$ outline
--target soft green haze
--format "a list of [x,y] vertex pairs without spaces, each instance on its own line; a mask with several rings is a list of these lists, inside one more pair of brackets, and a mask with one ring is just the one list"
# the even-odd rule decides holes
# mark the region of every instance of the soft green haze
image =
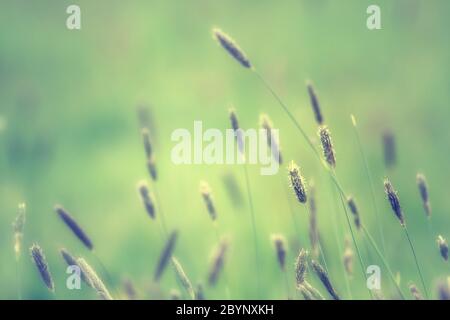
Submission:
[[[59,202],[73,214],[91,237],[97,253],[119,289],[122,277],[130,277],[144,298],[150,298],[152,276],[163,244],[158,224],[147,215],[137,194],[137,182],[145,178],[153,191],[153,185],[148,174],[136,111],[138,104],[151,105],[153,139],[158,173],[157,191],[168,228],[180,230],[175,254],[194,286],[206,281],[212,249],[217,245],[216,232],[199,193],[200,180],[207,180],[212,189],[218,217],[218,233],[227,235],[231,242],[225,265],[226,277],[221,277],[216,288],[204,290],[207,298],[226,298],[226,282],[232,298],[286,299],[285,283],[270,238],[271,233],[284,233],[289,243],[287,262],[291,296],[294,291],[293,263],[300,247],[309,248],[307,210],[288,189],[287,162],[295,159],[307,180],[314,180],[317,190],[318,222],[332,281],[342,296],[348,299],[333,225],[338,225],[341,248],[348,230],[337,195],[330,191],[330,180],[301,136],[256,76],[233,61],[212,39],[211,28],[217,25],[239,42],[258,71],[271,83],[315,143],[320,143],[304,81],[313,80],[326,122],[330,128],[337,155],[337,174],[347,192],[354,194],[364,222],[381,247],[368,183],[349,115],[354,113],[376,188],[375,193],[385,233],[386,256],[394,272],[399,272],[404,293],[411,280],[422,290],[407,241],[385,198],[382,179],[388,174],[397,190],[431,295],[436,298],[436,280],[450,275],[449,266],[441,260],[435,240],[438,233],[450,239],[449,129],[450,105],[450,42],[448,38],[450,2],[443,0],[410,0],[196,1],[35,1],[1,0],[0,11],[0,299],[17,299],[17,287],[12,224],[22,201],[27,205],[23,252],[20,263],[22,297],[26,299],[52,299],[29,258],[28,249],[34,241],[43,247],[55,281],[55,298],[74,299],[97,298],[90,288],[70,291],[65,288],[65,265],[57,250],[62,247],[86,259],[102,274],[101,266],[60,221],[52,208]],[[259,166],[248,167],[256,216],[260,257],[261,292],[256,294],[252,236],[243,170],[240,166],[210,165],[175,166],[170,160],[172,130],[179,128],[193,129],[193,120],[202,120],[204,127],[229,128],[228,107],[235,106],[242,128],[257,127],[260,112],[268,113],[279,130],[284,161],[277,176],[259,176]],[[383,162],[381,135],[386,128],[395,132],[398,160],[395,169],[386,173]],[[418,170],[427,176],[433,213],[431,237],[415,181]],[[235,175],[244,200],[241,206],[232,203],[222,180],[227,172]],[[82,30],[69,32],[65,25],[67,6],[75,3],[81,6]],[[366,28],[367,5],[379,4],[382,11],[382,30],[370,31]],[[351,284],[353,298],[368,298],[356,256]],[[367,264],[381,264],[379,259],[359,234],[356,238]],[[177,285],[172,267],[163,274],[162,289],[165,295]],[[382,268],[382,290],[389,299],[395,293],[389,278]],[[311,271],[308,278],[325,296],[326,292]],[[295,211],[297,234],[291,216],[288,200]]]

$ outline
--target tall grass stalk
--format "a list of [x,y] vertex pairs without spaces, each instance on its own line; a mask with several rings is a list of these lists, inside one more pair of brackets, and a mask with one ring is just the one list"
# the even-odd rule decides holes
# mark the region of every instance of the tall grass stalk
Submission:
[[298,225],[297,220],[295,215],[295,211],[292,205],[291,200],[289,197],[289,189],[285,182],[284,175],[280,175],[280,176],[282,187],[286,196],[286,198],[290,213],[293,226],[296,238],[299,239],[300,239],[301,235]]
[[[338,217],[337,212],[338,208],[336,202],[337,201],[331,200],[330,203],[333,203],[332,213],[333,225],[333,231],[335,239],[336,244],[338,248],[338,255],[340,258],[343,254],[343,249],[341,245],[341,238],[339,234],[338,225]],[[348,275],[343,264],[338,264],[341,265],[347,292],[349,299],[352,299],[352,294],[349,280]],[[334,195],[334,186],[331,180],[330,181],[330,189],[331,193],[329,193]]]
[[403,229],[404,231],[410,246],[414,259],[417,269],[424,291],[426,299],[429,299],[428,291],[425,283],[421,268],[419,264],[416,252],[413,244],[411,239],[407,228],[405,224],[403,227]]
[[[224,267],[223,274],[225,282],[225,291],[227,299],[229,300],[231,299],[231,295],[229,287],[228,274],[226,269],[224,265]],[[213,223],[214,231],[217,243],[219,244],[221,239],[220,238],[219,232],[219,228],[217,220],[215,221],[213,221]]]
[[369,167],[368,163],[360,137],[355,117],[351,114],[351,118],[355,136],[361,156],[363,160],[366,176],[369,183],[371,194],[371,198],[373,206],[375,211],[378,229],[384,255],[386,253],[386,248],[382,223],[380,215],[376,201],[373,181],[371,173]]
[[[341,193],[341,197],[345,198],[346,194],[343,189],[341,185],[332,171],[324,161],[308,136],[289,109],[284,103],[276,92],[272,88],[272,87],[256,69],[252,66],[247,57],[235,42],[228,36],[223,37],[222,32],[216,29],[213,31],[216,37],[216,38],[225,50],[236,60],[243,66],[247,69],[251,70],[256,76],[263,84],[266,88],[272,95],[300,133],[312,150],[319,161],[328,172],[332,178],[340,193]],[[353,241],[355,245],[356,248],[356,245],[355,241]],[[352,239],[354,240],[354,236]]]
[[[327,273],[329,274],[328,264],[327,263],[324,252],[322,248],[322,239],[320,239],[320,234],[317,240],[318,243],[317,244],[321,258],[322,262]],[[311,214],[310,208],[307,205],[306,208],[308,216],[312,215]]]
[[255,218],[254,206],[251,192],[247,164],[246,162],[243,167],[244,168],[244,172],[246,184],[247,194],[249,203],[251,218],[252,229],[254,246],[255,260],[255,268],[257,293],[257,297],[261,296],[260,295],[260,274],[259,265],[260,267],[259,258],[259,254],[257,237],[256,216]]
[[162,208],[158,188],[154,182],[153,187],[155,195],[156,205],[158,209],[160,223],[159,224],[161,230],[163,235],[163,239],[167,239],[168,235],[167,226],[166,227],[165,217]]
[[[363,276],[363,279],[367,280],[365,265],[362,258],[359,247],[357,243],[351,223],[347,209],[345,202],[341,193],[339,195],[341,202],[343,208],[350,233],[352,238],[353,243],[354,243],[358,258]],[[373,295],[371,290],[368,287],[369,296],[370,294],[371,299],[373,299]]]
[[[319,153],[317,149],[309,138],[306,133],[281,99],[278,95],[272,88],[270,84],[254,69],[251,69],[272,95],[279,104],[280,106],[288,116],[298,130],[301,134],[320,162],[331,177],[333,182],[336,186],[340,195],[342,202],[344,197],[346,197],[346,194],[342,186],[336,176],[333,170],[324,162]],[[357,245],[354,237],[352,234],[352,240],[356,249]],[[366,278],[365,272],[363,277]]]
[[398,283],[397,282],[395,277],[384,256],[381,252],[376,244],[376,243],[370,234],[367,230],[364,224],[362,222],[361,227],[363,231],[370,244],[371,244],[375,251],[382,261],[383,265],[384,265],[388,272],[389,276],[394,284],[399,294],[404,301],[405,297]]

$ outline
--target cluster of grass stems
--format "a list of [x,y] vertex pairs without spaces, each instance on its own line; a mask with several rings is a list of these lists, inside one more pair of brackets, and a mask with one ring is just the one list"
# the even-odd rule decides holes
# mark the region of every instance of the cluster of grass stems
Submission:
[[[412,282],[408,286],[411,295],[405,294],[389,263],[382,220],[375,193],[376,188],[358,130],[356,118],[351,114],[351,123],[364,167],[364,171],[370,191],[373,210],[376,220],[378,239],[373,236],[364,221],[354,196],[346,192],[336,173],[337,162],[331,132],[325,121],[317,94],[311,82],[307,82],[307,88],[318,129],[318,136],[322,150],[317,147],[288,107],[265,78],[257,70],[232,38],[219,29],[213,29],[213,36],[218,42],[241,66],[254,74],[275,99],[278,105],[295,127],[322,169],[325,177],[330,183],[330,202],[333,206],[333,224],[335,240],[341,260],[342,276],[345,280],[346,294],[342,293],[334,282],[328,267],[331,258],[325,252],[317,218],[315,183],[308,184],[301,169],[293,160],[288,167],[288,184],[282,179],[297,240],[306,232],[298,227],[296,219],[298,208],[304,208],[309,220],[309,244],[300,249],[295,261],[295,273],[291,274],[288,267],[288,242],[283,234],[272,234],[271,238],[279,267],[284,279],[286,291],[284,298],[309,300],[367,298],[353,296],[350,284],[356,269],[360,271],[363,281],[358,285],[368,291],[370,299],[395,297],[402,299],[432,299],[423,272],[420,260],[407,227],[406,220],[397,192],[387,177],[384,182],[386,197],[405,237],[413,258],[420,286]],[[200,195],[204,202],[205,208],[211,219],[215,234],[215,244],[208,272],[202,281],[193,284],[181,261],[174,256],[179,232],[166,224],[157,189],[158,174],[150,131],[146,123],[141,121],[142,136],[150,182],[143,180],[138,184],[138,193],[148,217],[159,224],[161,249],[160,255],[156,257],[152,283],[158,288],[166,269],[172,267],[179,288],[171,288],[165,297],[172,299],[205,299],[205,293],[214,289],[221,278],[226,289],[226,298],[234,298],[229,288],[227,272],[227,256],[231,242],[229,238],[221,233],[217,218],[218,214],[211,187],[204,180],[200,184]],[[95,252],[92,240],[73,216],[63,206],[57,205],[55,211],[66,227],[84,246],[96,263],[89,263],[86,256],[75,256],[62,247],[60,251],[62,261],[69,266],[80,268],[82,283],[88,286],[103,300],[144,298],[129,278],[123,282],[122,289],[118,287]],[[240,157],[244,159],[243,170],[249,212],[254,254],[254,282],[248,284],[254,288],[254,298],[264,298],[261,286],[261,273],[260,248],[263,244],[258,242],[257,213],[253,201],[250,175],[245,160],[244,143],[236,111],[232,108],[229,113],[230,126],[234,130]],[[367,264],[365,257],[376,255],[396,291],[393,295],[385,289],[367,287]],[[21,203],[14,225],[14,248],[17,266],[17,297],[21,300],[20,264],[25,218],[25,205]],[[36,242],[30,249],[30,255],[45,286],[55,295],[56,287],[43,250]],[[272,154],[281,166],[283,163],[279,142],[272,133],[273,125],[268,115],[260,115],[260,126],[267,131],[267,141]],[[426,180],[424,174],[417,174],[417,186],[426,216],[431,222],[431,207]],[[395,150],[392,136],[385,136],[385,157],[387,166],[393,166]],[[439,282],[436,292],[438,298],[445,299],[450,297],[450,280]],[[438,250],[444,261],[448,261],[448,245],[444,237],[437,235]],[[298,205],[291,205],[291,195],[287,188],[291,189]],[[346,224],[339,226],[339,213],[344,215]],[[308,269],[317,276],[316,282],[309,278]],[[354,267],[355,255],[359,265],[358,269]],[[322,288],[316,288],[312,283],[320,283]],[[340,244],[346,234],[344,248]],[[95,265],[100,267],[101,272],[96,270]],[[291,287],[295,287],[295,293],[291,292]]]

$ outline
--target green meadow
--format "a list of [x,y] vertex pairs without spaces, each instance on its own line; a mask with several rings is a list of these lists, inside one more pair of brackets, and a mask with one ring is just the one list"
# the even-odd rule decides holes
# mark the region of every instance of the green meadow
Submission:
[[[449,264],[441,257],[436,237],[450,238],[450,131],[448,127],[450,115],[450,42],[448,38],[450,1],[403,0],[201,1],[31,1],[1,0],[0,13],[0,299],[98,299],[96,292],[82,281],[80,290],[67,289],[67,266],[59,251],[62,247],[91,265],[115,299],[127,298],[124,281],[132,282],[138,299],[168,299],[177,291],[182,298],[190,298],[169,262],[158,281],[154,277],[169,232],[178,230],[173,252],[196,292],[200,284],[207,299],[304,299],[297,289],[295,263],[301,249],[309,251],[306,280],[327,299],[332,299],[311,265],[311,258],[322,264],[341,299],[371,299],[366,284],[367,266],[380,267],[381,288],[371,293],[376,297],[399,299],[398,286],[406,299],[413,299],[408,286],[413,282],[424,297],[425,293],[408,240],[385,194],[383,182],[387,176],[396,190],[429,297],[435,299],[450,273]],[[175,164],[170,156],[175,144],[170,135],[178,128],[194,131],[194,121],[202,121],[203,128],[230,129],[229,108],[234,107],[241,129],[259,128],[260,114],[268,114],[278,132],[283,162],[275,175],[260,175],[260,164]],[[307,186],[308,201],[313,183],[321,252],[315,258],[310,241],[310,201],[300,204],[290,184],[289,162],[296,162]],[[331,137],[337,163],[334,172],[323,159],[321,141],[305,83],[312,81]],[[213,39],[212,27],[219,27],[238,43],[256,71],[243,67]],[[38,243],[45,254],[55,286],[54,292],[48,291],[28,252],[33,243]],[[55,204],[63,205],[92,241],[94,250],[87,249],[54,211]],[[15,260],[13,223],[20,203],[27,205],[20,258]],[[156,182],[149,174],[141,130],[142,125],[148,128],[157,176]],[[215,286],[207,283],[221,238],[228,242]],[[81,7],[81,30],[66,29],[67,7],[73,3]],[[432,216],[427,218],[416,181],[419,171],[426,177]],[[286,271],[280,270],[272,235],[281,233],[286,241]],[[145,180],[155,205],[155,220],[150,217],[143,204],[137,185]],[[381,8],[381,30],[368,30],[366,8],[373,3]],[[255,72],[261,75],[287,107],[320,156],[319,160],[308,142]],[[388,131],[394,135],[395,164],[386,165],[382,135]],[[341,201],[353,195],[365,230],[358,230],[348,206]],[[212,222],[199,182],[206,180],[217,218]],[[345,271],[344,249],[353,271]],[[356,118],[356,132],[350,116]]]

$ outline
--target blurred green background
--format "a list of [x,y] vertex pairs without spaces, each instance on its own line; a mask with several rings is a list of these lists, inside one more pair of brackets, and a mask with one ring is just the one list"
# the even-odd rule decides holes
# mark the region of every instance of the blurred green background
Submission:
[[[332,133],[337,155],[337,173],[346,190],[355,195],[364,221],[380,244],[369,187],[349,116],[354,113],[374,180],[387,246],[386,256],[406,293],[409,280],[421,287],[408,244],[384,197],[382,179],[388,173],[399,194],[430,292],[440,277],[449,275],[449,266],[443,262],[429,230],[415,183],[416,172],[421,171],[427,176],[433,209],[432,233],[450,237],[450,189],[448,167],[450,151],[449,109],[450,2],[444,0],[350,1],[313,0],[295,1],[46,1],[0,0],[0,299],[14,299],[18,296],[11,224],[21,201],[27,204],[24,250],[20,263],[22,296],[27,299],[69,299],[96,298],[92,290],[67,290],[65,266],[57,250],[63,246],[97,266],[96,261],[53,213],[53,204],[62,203],[77,219],[92,238],[97,254],[110,272],[117,289],[123,276],[132,279],[143,298],[150,297],[151,280],[163,243],[156,223],[147,217],[135,187],[141,178],[149,181],[136,112],[137,105],[149,105],[159,180],[157,184],[161,207],[169,227],[180,231],[175,253],[194,284],[206,282],[212,248],[217,244],[215,232],[198,191],[200,179],[210,182],[218,213],[218,231],[232,240],[225,267],[230,296],[237,299],[255,298],[286,299],[284,280],[276,262],[270,234],[283,233],[290,243],[287,257],[291,296],[294,291],[293,263],[300,246],[308,248],[308,217],[305,207],[298,204],[290,191],[286,196],[287,176],[285,164],[275,176],[259,176],[259,166],[250,166],[250,179],[256,214],[260,252],[261,292],[256,293],[252,235],[242,168],[238,166],[200,165],[174,165],[170,160],[171,132],[178,127],[192,130],[193,120],[202,120],[204,128],[229,128],[227,109],[233,103],[244,128],[257,127],[259,114],[266,111],[279,129],[284,160],[296,160],[306,179],[316,181],[319,226],[332,280],[344,298],[349,298],[344,285],[341,254],[336,243],[333,224],[339,227],[340,248],[348,231],[341,208],[330,191],[330,183],[308,146],[258,79],[231,59],[211,38],[211,27],[218,26],[235,38],[261,74],[273,85],[311,137],[316,137],[316,127],[305,87],[305,79],[315,82],[325,119]],[[55,280],[56,292],[54,296],[44,287],[28,255],[27,248],[36,241],[43,247]],[[398,164],[387,173],[383,163],[381,133],[389,128],[396,136]],[[382,30],[369,31],[366,27],[366,7],[372,3],[381,6]],[[78,4],[81,8],[82,30],[69,31],[65,26],[67,5]],[[224,186],[223,176],[233,174],[244,197],[241,206],[231,200]],[[350,281],[353,298],[368,298],[356,255],[354,276]],[[227,298],[223,276],[215,288],[205,288],[206,298]],[[166,270],[162,283],[163,294],[177,287],[172,270]],[[395,294],[387,274],[382,267],[382,293],[388,298]],[[357,236],[367,264],[382,264],[373,252],[368,256],[362,235]],[[295,210],[297,233],[292,222],[288,199]],[[311,282],[323,291],[319,283],[310,275]],[[334,222],[335,212],[341,220]]]

